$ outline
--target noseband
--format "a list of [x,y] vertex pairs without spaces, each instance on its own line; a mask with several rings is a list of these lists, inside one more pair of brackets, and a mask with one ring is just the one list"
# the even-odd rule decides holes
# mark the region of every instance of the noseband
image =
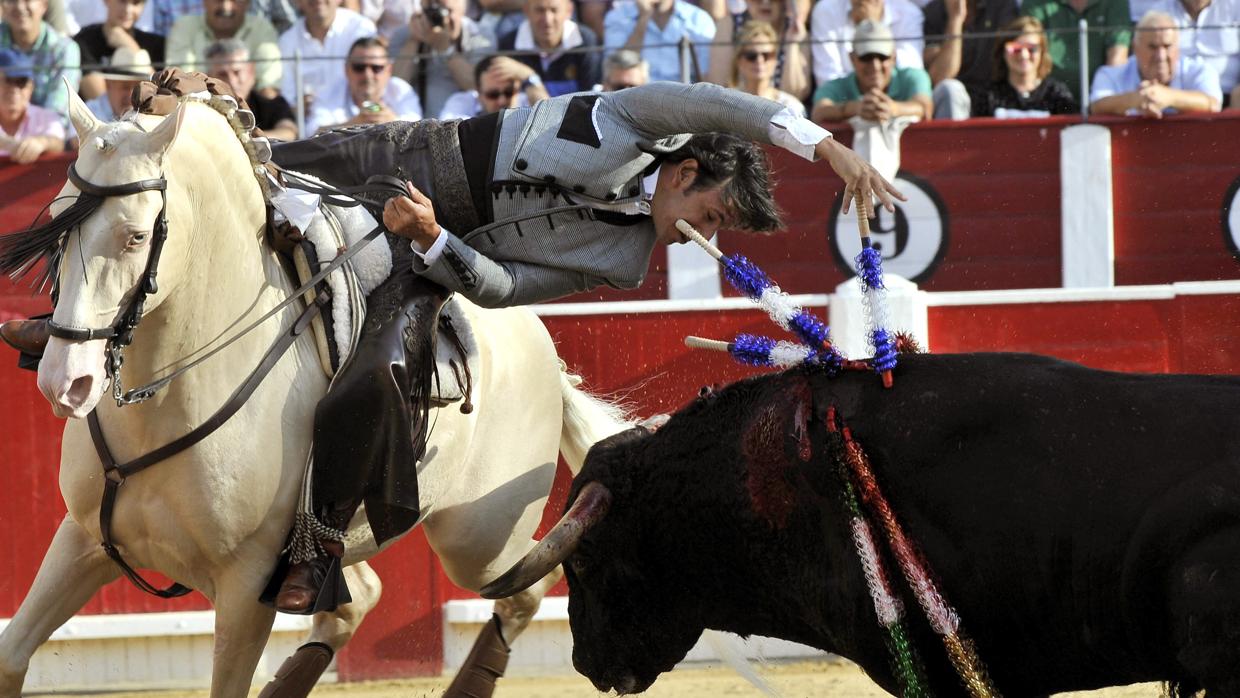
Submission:
[[84,195],[101,199],[131,195],[149,191],[160,191],[161,206],[154,225],[147,264],[141,280],[133,292],[128,306],[111,326],[100,328],[79,328],[62,325],[50,319],[48,323],[51,336],[73,341],[86,341],[98,339],[108,339],[105,371],[111,381],[113,397],[119,406],[141,402],[150,398],[154,391],[135,391],[126,395],[121,384],[121,369],[123,362],[123,348],[132,343],[134,330],[142,319],[146,298],[158,291],[157,276],[159,262],[168,233],[166,210],[167,181],[165,177],[141,180],[117,185],[101,186],[88,182],[77,173],[72,163],[68,169],[68,178]]

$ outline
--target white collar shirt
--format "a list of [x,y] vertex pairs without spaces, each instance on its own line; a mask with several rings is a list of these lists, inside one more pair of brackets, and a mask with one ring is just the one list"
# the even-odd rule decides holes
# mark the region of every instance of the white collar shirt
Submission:
[[[360,114],[360,108],[353,100],[348,90],[347,80],[342,79],[315,100],[315,104],[306,122],[306,134],[311,135],[320,128],[343,123]],[[382,97],[382,103],[395,113],[399,120],[416,121],[422,118],[421,104],[417,94],[406,81],[394,77],[389,80]]]
[[281,55],[288,64],[288,69],[284,71],[280,89],[282,94],[291,104],[295,104],[296,94],[295,84],[297,64],[294,60],[295,53],[300,51],[301,57],[300,67],[303,87],[309,94],[322,95],[333,84],[344,81],[345,60],[353,43],[358,39],[376,35],[377,31],[374,22],[355,12],[339,7],[323,42],[313,37],[307,29],[305,19],[301,18],[289,29],[280,36],[278,43]]
[[1194,19],[1179,0],[1164,0],[1159,9],[1172,16],[1180,29],[1180,56],[1198,57],[1212,67],[1218,75],[1223,93],[1229,93],[1240,81],[1240,0],[1214,0]]
[[571,20],[565,20],[561,43],[551,52],[545,52],[536,44],[529,21],[525,19],[518,29],[514,42],[514,50],[538,52],[541,61],[542,69],[547,70],[551,64],[566,52],[583,45],[584,40],[578,24]]

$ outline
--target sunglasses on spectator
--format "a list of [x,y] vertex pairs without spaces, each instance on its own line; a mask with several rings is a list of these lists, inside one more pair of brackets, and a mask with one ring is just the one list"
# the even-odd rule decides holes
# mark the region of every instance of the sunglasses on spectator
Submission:
[[509,87],[502,90],[496,89],[488,90],[482,93],[483,97],[489,100],[496,100],[502,97],[506,99],[512,98],[516,93],[516,88]]
[[375,74],[382,73],[387,68],[386,64],[353,63],[352,63],[350,65],[352,72],[360,74],[368,70]]
[[1015,41],[1007,41],[1004,46],[1007,53],[1013,55],[1020,53],[1022,50],[1027,51],[1031,55],[1037,55],[1041,52],[1041,47],[1038,43],[1034,43]]
[[742,59],[749,62],[756,62],[760,56],[767,61],[773,61],[777,54],[773,51],[766,52],[750,51],[745,51],[740,54]]
[[867,53],[867,54],[857,57],[857,60],[862,63],[869,63],[875,61],[880,62],[885,62],[891,59],[891,56],[884,55],[880,53]]
[[22,89],[31,83],[31,78],[27,77],[6,77],[4,79],[5,84],[10,87]]

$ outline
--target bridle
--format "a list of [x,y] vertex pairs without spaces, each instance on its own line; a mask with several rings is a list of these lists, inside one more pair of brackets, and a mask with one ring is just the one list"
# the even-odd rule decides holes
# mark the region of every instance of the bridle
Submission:
[[101,328],[80,328],[65,326],[48,319],[50,336],[73,341],[107,340],[105,371],[112,384],[112,394],[118,406],[140,402],[150,398],[155,391],[131,391],[126,395],[121,384],[121,369],[123,362],[123,349],[132,343],[134,331],[142,318],[147,297],[158,291],[157,275],[159,263],[168,234],[166,210],[167,200],[167,179],[163,177],[139,180],[119,185],[101,186],[88,182],[77,173],[75,165],[71,164],[68,169],[68,178],[83,194],[100,199],[132,195],[148,191],[159,191],[161,199],[161,206],[153,227],[149,254],[145,270],[139,283],[133,292],[129,304],[112,325]]
[[[383,233],[383,226],[377,226],[265,314],[222,344],[173,372],[141,387],[126,391],[120,386],[124,347],[132,343],[134,330],[142,320],[146,298],[158,291],[157,276],[159,263],[168,234],[167,216],[167,178],[162,177],[106,186],[95,185],[82,178],[71,163],[67,177],[84,195],[100,200],[152,191],[160,191],[161,207],[153,227],[150,250],[145,270],[126,308],[112,325],[100,328],[76,328],[49,321],[50,335],[72,341],[107,340],[105,371],[112,383],[112,393],[118,407],[143,402],[180,375],[219,352],[315,288],[319,283]],[[176,582],[164,589],[154,586],[126,563],[113,542],[111,521],[119,488],[128,477],[189,448],[214,432],[239,410],[274,366],[330,300],[328,294],[320,292],[306,306],[291,326],[277,337],[256,367],[218,410],[193,430],[162,446],[128,462],[118,463],[107,444],[95,409],[86,415],[91,437],[103,467],[104,487],[100,509],[100,535],[102,548],[136,587],[161,598],[180,597],[192,590]],[[340,189],[317,185],[313,190],[337,206],[376,205],[374,201],[363,199],[356,194],[367,192],[404,192],[403,183],[386,182]]]

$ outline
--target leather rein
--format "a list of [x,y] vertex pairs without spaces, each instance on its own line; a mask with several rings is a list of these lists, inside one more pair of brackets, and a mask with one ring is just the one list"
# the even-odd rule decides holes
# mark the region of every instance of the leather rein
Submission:
[[[81,328],[65,326],[49,319],[50,335],[72,341],[107,339],[105,371],[112,384],[112,395],[119,407],[146,401],[180,375],[224,349],[303,296],[384,232],[382,225],[377,226],[265,314],[228,340],[194,361],[155,381],[128,391],[121,387],[121,372],[124,348],[132,343],[134,330],[142,319],[146,298],[158,291],[157,276],[159,262],[168,234],[166,210],[167,179],[163,177],[107,186],[95,185],[82,178],[71,163],[67,177],[83,194],[102,199],[159,190],[161,197],[161,207],[152,230],[151,246],[145,270],[126,308],[112,325],[101,328]],[[292,326],[277,337],[259,363],[221,407],[196,428],[166,444],[130,461],[118,464],[104,437],[96,409],[86,416],[92,440],[103,467],[104,487],[100,509],[100,535],[102,548],[138,589],[161,598],[175,598],[189,593],[191,589],[176,582],[161,590],[146,580],[124,560],[114,542],[111,523],[120,486],[130,477],[197,444],[223,425],[241,408],[274,366],[330,300],[329,293],[319,292],[297,317]],[[373,201],[357,197],[357,193],[403,191],[403,185],[386,182],[339,189],[319,185],[314,192],[329,198],[336,206],[378,205]]]

